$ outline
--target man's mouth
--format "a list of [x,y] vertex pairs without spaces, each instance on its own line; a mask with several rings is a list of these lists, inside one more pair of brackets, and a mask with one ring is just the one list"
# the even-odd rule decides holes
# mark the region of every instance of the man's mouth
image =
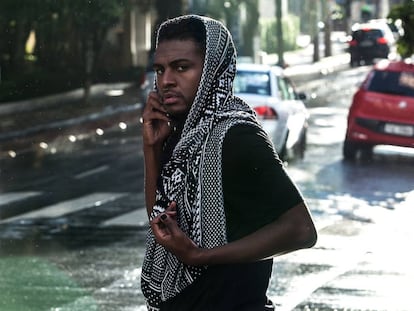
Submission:
[[178,99],[179,98],[179,94],[171,92],[170,92],[163,94],[163,103],[166,104],[171,104],[175,103]]

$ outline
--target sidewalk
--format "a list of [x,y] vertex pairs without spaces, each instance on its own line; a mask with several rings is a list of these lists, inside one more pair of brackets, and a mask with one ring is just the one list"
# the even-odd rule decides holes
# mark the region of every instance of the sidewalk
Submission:
[[16,102],[0,103],[0,114],[2,121],[0,124],[0,142],[11,140],[37,134],[46,131],[56,129],[60,130],[67,127],[108,117],[121,113],[138,110],[142,107],[139,101],[139,86],[131,82],[132,83],[97,84],[92,87],[90,102],[86,104],[83,101],[83,90],[79,89],[55,95]]

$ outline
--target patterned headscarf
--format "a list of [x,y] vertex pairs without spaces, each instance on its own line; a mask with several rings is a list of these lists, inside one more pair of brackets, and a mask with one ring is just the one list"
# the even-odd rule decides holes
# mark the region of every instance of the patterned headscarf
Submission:
[[[160,185],[156,193],[156,201],[151,218],[163,212],[171,201],[177,202],[177,221],[180,228],[201,248],[213,248],[227,243],[226,226],[222,182],[222,145],[227,131],[236,124],[248,124],[259,127],[254,112],[240,99],[233,96],[233,82],[236,71],[236,51],[229,31],[218,21],[205,17],[194,15],[186,15],[166,21],[161,25],[160,29],[183,19],[198,19],[204,24],[206,31],[206,51],[202,75],[197,93],[186,120],[179,140],[174,149],[171,157],[162,168]],[[160,302],[172,298],[193,282],[203,271],[206,267],[194,267],[183,264],[172,254],[157,243],[150,229],[147,236],[147,248],[142,269],[141,287],[150,310],[157,310]]]

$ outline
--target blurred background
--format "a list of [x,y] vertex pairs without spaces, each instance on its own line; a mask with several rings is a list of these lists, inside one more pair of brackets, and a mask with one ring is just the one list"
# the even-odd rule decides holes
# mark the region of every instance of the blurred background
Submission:
[[284,52],[306,47],[314,42],[317,47],[320,40],[325,40],[324,55],[320,55],[319,49],[315,47],[313,58],[317,62],[321,56],[329,56],[331,52],[331,37],[333,33],[337,40],[345,40],[353,23],[371,19],[381,19],[386,17],[391,7],[404,1],[392,0],[326,0],[321,1],[285,0],[233,0],[225,1],[191,0],[170,1],[164,0],[139,0],[61,1],[50,0],[32,1],[1,0],[0,8],[0,102],[23,99],[83,87],[85,91],[85,99],[88,100],[91,85],[96,82],[137,81],[144,78],[144,73],[150,64],[152,52],[154,48],[154,35],[159,23],[167,18],[187,13],[195,13],[209,16],[222,20],[231,31],[241,59],[262,63],[277,63],[285,66]]
[[[109,0],[0,0],[0,311],[146,311],[144,298],[140,289],[140,278],[148,221],[144,200],[144,170],[140,116],[154,79],[151,63],[157,26],[165,19],[188,13],[202,14],[221,20],[232,31],[241,66],[279,65],[277,80],[286,82],[286,97],[280,92],[269,101],[275,108],[266,122],[279,122],[287,106],[292,116],[305,114],[306,139],[301,139],[299,156],[284,161],[287,170],[307,200],[318,230],[318,244],[313,248],[275,258],[268,294],[279,311],[342,310],[412,310],[411,293],[414,276],[412,245],[414,230],[411,221],[414,217],[414,101],[412,95],[402,94],[399,87],[385,79],[372,92],[364,81],[377,70],[378,44],[388,45],[397,52],[384,55],[382,61],[410,57],[414,51],[414,2],[409,0]],[[371,132],[393,138],[397,144],[357,148],[346,141],[349,110],[361,85],[371,93],[359,97],[381,112],[367,122],[358,122],[366,127],[353,136],[362,139]],[[404,90],[414,91],[414,66],[408,62],[390,77],[404,83]],[[379,25],[389,27],[396,40],[370,36],[372,32],[379,33]],[[352,30],[361,25],[366,36],[360,41]],[[268,97],[257,94],[249,102],[262,104]],[[356,119],[366,118],[375,109],[365,109]],[[366,59],[353,59],[360,49],[365,51]],[[295,119],[284,124],[299,124]]]

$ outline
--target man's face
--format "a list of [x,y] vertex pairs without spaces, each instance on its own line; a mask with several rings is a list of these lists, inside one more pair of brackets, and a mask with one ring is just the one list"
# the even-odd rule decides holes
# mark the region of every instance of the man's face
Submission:
[[199,84],[202,72],[204,60],[204,56],[199,47],[193,40],[168,40],[160,42],[155,53],[153,66],[157,76],[157,84],[158,92],[161,98],[162,103],[166,110],[171,116],[180,117],[186,116],[194,100]]

